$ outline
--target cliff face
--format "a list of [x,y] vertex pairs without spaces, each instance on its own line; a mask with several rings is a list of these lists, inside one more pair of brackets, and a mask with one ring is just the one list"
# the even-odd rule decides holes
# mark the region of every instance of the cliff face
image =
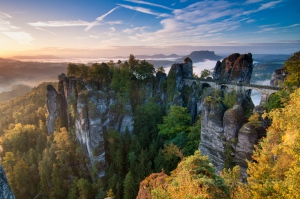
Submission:
[[[133,113],[132,102],[129,96],[120,98],[116,92],[109,87],[104,87],[100,90],[93,88],[93,84],[89,82],[62,74],[59,77],[58,91],[52,85],[48,85],[47,90],[47,98],[48,120],[47,119],[48,133],[50,134],[54,133],[55,129],[62,126],[66,127],[71,131],[75,132],[77,141],[79,142],[89,158],[92,164],[97,162],[101,165],[105,165],[105,142],[104,138],[109,129],[113,129],[124,134],[127,129],[130,133],[133,133]],[[155,80],[138,86],[139,91],[142,93],[139,99],[144,104],[151,97],[155,98],[157,102],[164,106],[164,102],[166,94],[163,88],[163,83],[166,79],[166,74],[158,74]],[[105,176],[104,170],[99,172],[99,177]]]
[[8,181],[6,177],[6,175],[2,166],[0,166],[0,194],[1,192],[0,197],[0,199],[15,199],[15,197],[9,185]]
[[[48,87],[47,99],[48,117],[48,133],[53,133],[58,121],[61,125],[69,128],[69,130],[74,129],[77,139],[82,146],[92,163],[97,162],[101,164],[105,164],[105,157],[104,134],[111,128],[124,133],[127,128],[131,133],[133,129],[133,116],[130,102],[128,101],[125,105],[125,110],[119,113],[115,108],[118,101],[116,93],[113,91],[109,91],[105,92],[100,90],[94,90],[89,83],[70,77],[69,79],[63,74],[59,76],[59,80],[58,93],[50,84]],[[100,171],[99,176],[103,176],[105,171]]]
[[[218,171],[233,164],[236,164],[242,167],[243,175],[246,175],[246,167],[247,169],[246,159],[251,160],[252,151],[259,137],[258,135],[260,130],[247,123],[245,114],[251,114],[254,106],[250,96],[251,92],[239,93],[236,94],[235,105],[229,109],[222,102],[213,97],[205,98],[204,103],[202,103],[201,124],[201,140],[199,145],[199,149],[203,154],[208,156]],[[253,65],[252,54],[248,54],[242,55],[235,53],[224,59],[222,62],[218,61],[214,69],[213,78],[222,82],[227,82],[250,83]]]
[[224,144],[225,140],[223,126],[223,116],[226,109],[221,102],[216,101],[210,98],[206,98],[204,101],[202,110],[201,119],[201,141],[199,146],[199,150],[205,155],[207,155],[216,168],[217,170],[221,170],[224,166],[225,156],[225,146]]
[[283,83],[287,75],[286,70],[283,68],[279,68],[281,69],[277,69],[273,72],[270,82],[270,86],[274,86],[275,87],[279,86],[280,83]]
[[[163,107],[168,107],[174,105],[186,106],[194,123],[199,114],[201,114],[201,141],[199,145],[199,149],[203,154],[208,156],[219,172],[227,164],[228,150],[228,144],[232,149],[230,156],[235,156],[234,151],[237,146],[245,146],[243,136],[244,131],[250,132],[249,127],[242,131],[242,127],[245,123],[245,113],[249,112],[254,106],[248,93],[238,93],[236,99],[236,104],[231,108],[226,107],[222,101],[213,99],[215,91],[206,83],[200,85],[194,84],[190,86],[184,84],[184,79],[188,79],[193,77],[193,63],[190,58],[186,58],[183,63],[173,64],[167,78],[164,73],[158,72],[155,78],[142,84],[136,84],[136,80],[131,80],[133,87],[138,99],[123,96],[122,98],[108,85],[95,89],[92,83],[64,75],[59,75],[59,83],[57,91],[53,86],[49,85],[47,89],[48,127],[48,133],[52,134],[58,126],[64,126],[75,132],[77,140],[82,146],[92,163],[98,162],[102,165],[106,165],[105,158],[105,142],[104,138],[109,129],[114,129],[124,134],[127,128],[131,134],[133,131],[133,119],[134,111],[137,101],[141,104],[146,103],[150,97]],[[228,81],[249,83],[252,71],[252,54],[243,55],[234,54],[226,58],[222,62],[218,62],[214,70],[214,79],[222,80],[226,77]],[[249,157],[249,151],[254,142],[252,138],[247,140],[249,144],[249,149],[238,148],[238,157]],[[99,176],[104,176],[104,170],[99,172]],[[224,91],[218,91],[222,95]],[[239,164],[239,160],[235,161]]]
[[213,72],[213,78],[214,80],[218,80],[222,82],[228,82],[245,83],[249,84],[251,78],[253,67],[252,53],[244,54],[235,53],[231,55],[223,59],[221,63],[220,61],[217,62]]

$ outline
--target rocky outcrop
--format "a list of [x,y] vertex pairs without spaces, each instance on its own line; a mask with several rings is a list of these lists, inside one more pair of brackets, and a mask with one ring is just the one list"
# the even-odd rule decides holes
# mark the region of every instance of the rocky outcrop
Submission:
[[46,102],[48,114],[47,123],[48,132],[49,134],[53,134],[55,129],[55,121],[58,116],[59,116],[60,108],[60,101],[58,93],[52,85],[48,85],[47,88],[47,102]]
[[226,109],[222,103],[213,99],[212,97],[207,97],[204,101],[202,106],[201,123],[201,141],[199,146],[199,150],[205,155],[209,157],[209,158],[219,172],[224,167],[225,155],[225,141],[223,122],[223,116]]
[[213,78],[214,80],[218,80],[222,82],[229,82],[244,83],[249,84],[251,78],[253,67],[252,53],[244,54],[235,53],[231,55],[223,59],[221,63],[220,61],[217,62],[213,72]]
[[277,69],[273,72],[270,82],[270,86],[272,86],[276,87],[280,86],[281,83],[283,83],[287,75],[286,70],[283,68],[279,68],[281,69]]
[[[104,134],[108,132],[109,129],[114,129],[124,134],[127,128],[132,134],[133,128],[133,115],[130,101],[128,99],[126,104],[123,104],[122,111],[118,110],[118,98],[115,92],[111,90],[106,92],[99,90],[94,90],[92,86],[89,82],[84,82],[80,79],[69,77],[69,78],[63,74],[59,76],[58,93],[52,85],[48,85],[47,90],[47,107],[49,115],[48,116],[48,133],[52,134],[57,126],[57,119],[61,127],[63,126],[74,130],[78,141],[82,146],[90,160],[92,164],[97,162],[101,165],[105,165],[105,157]],[[104,170],[99,171],[99,177],[104,176]]]
[[12,191],[10,187],[4,170],[2,166],[0,164],[0,199],[15,199],[14,193]]
[[[135,102],[128,95],[121,96],[109,87],[102,86],[100,90],[91,82],[61,74],[59,77],[59,82],[57,91],[52,85],[47,85],[47,100],[48,118],[47,123],[48,129],[48,133],[51,134],[59,127],[65,127],[75,131],[76,138],[88,156],[92,164],[105,165],[105,147],[105,142],[104,138],[109,129],[113,129],[122,133],[128,130],[130,134],[133,133],[133,109],[132,107]],[[139,94],[139,103],[146,103],[150,97],[154,98],[156,102],[164,106],[166,93],[164,89],[162,88],[166,79],[166,75],[160,72],[153,81],[148,81],[143,84],[135,84],[136,80],[132,80],[132,85],[139,89],[136,93]],[[98,175],[101,177],[105,175],[104,170],[105,166],[102,166],[103,170],[99,171]],[[187,63],[186,67],[191,63]]]
[[242,126],[245,122],[245,116],[243,108],[239,105],[236,105],[231,108],[227,110],[224,114],[223,118],[224,134],[227,141],[234,141],[235,138],[236,140],[239,131]]
[[252,160],[252,156],[254,148],[254,145],[257,144],[258,138],[258,133],[256,130],[255,126],[254,126],[249,123],[245,123],[239,131],[238,133],[237,142],[235,150],[235,153],[234,162],[241,167],[241,174],[243,179],[246,179],[247,176],[246,171],[247,167],[247,163],[246,160]]
[[245,160],[252,161],[252,157],[254,148],[254,146],[259,142],[257,141],[266,135],[266,128],[269,126],[270,122],[267,118],[262,118],[262,115],[266,109],[263,106],[259,105],[253,109],[253,114],[258,114],[258,121],[251,121],[244,124],[243,125],[239,131],[237,135],[236,142],[235,141],[236,144],[234,148],[234,157],[233,161],[235,164],[240,166],[241,170],[241,176],[243,180],[246,180],[247,176],[246,169],[247,171],[247,161]]
[[[201,141],[199,145],[199,149],[203,154],[208,156],[218,171],[222,170],[224,166],[229,166],[233,163],[242,166],[244,174],[245,174],[247,164],[245,158],[251,160],[252,151],[255,143],[257,143],[260,134],[263,134],[262,129],[258,128],[246,123],[246,115],[252,114],[254,106],[250,96],[251,92],[246,91],[246,92],[237,91],[235,105],[229,109],[220,102],[217,96],[206,97],[202,104],[201,123]],[[214,69],[213,75],[213,79],[223,82],[246,83],[250,83],[253,66],[253,61],[251,53],[240,55],[239,53],[235,53],[222,60],[222,62],[218,61]],[[262,112],[258,107],[257,112]],[[222,90],[219,92],[227,92]]]

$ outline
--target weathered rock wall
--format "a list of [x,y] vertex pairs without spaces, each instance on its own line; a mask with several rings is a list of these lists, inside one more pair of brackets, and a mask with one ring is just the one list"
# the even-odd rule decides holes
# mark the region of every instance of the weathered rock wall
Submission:
[[251,77],[253,69],[253,62],[252,55],[251,53],[245,54],[244,54],[235,53],[223,59],[222,62],[218,61],[217,62],[213,72],[213,79],[215,80],[219,80],[222,82],[230,82],[245,83],[249,84],[250,82]]
[[[77,140],[82,146],[89,158],[92,164],[97,162],[105,166],[105,142],[104,138],[109,129],[114,129],[124,134],[127,129],[131,134],[133,131],[133,106],[134,102],[131,101],[130,96],[125,95],[121,98],[110,88],[106,88],[102,90],[95,90],[92,83],[62,74],[59,77],[58,92],[52,85],[48,85],[47,89],[48,129],[48,133],[51,134],[59,127],[66,127],[70,130],[74,130]],[[143,84],[135,84],[133,81],[132,84],[137,85],[138,91],[134,91],[140,96],[137,96],[139,101],[138,103],[146,103],[151,96],[156,100],[156,102],[164,106],[166,93],[162,87],[166,78],[166,74],[159,74],[155,80],[146,82]],[[100,177],[105,174],[104,170],[99,172]]]
[[0,197],[0,199],[15,199],[14,193],[12,191],[10,187],[4,170],[2,166],[0,164],[0,194],[1,192]]

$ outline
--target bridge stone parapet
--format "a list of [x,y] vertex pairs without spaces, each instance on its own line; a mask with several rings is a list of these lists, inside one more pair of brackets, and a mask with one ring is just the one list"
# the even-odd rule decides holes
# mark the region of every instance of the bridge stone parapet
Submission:
[[234,90],[238,92],[242,92],[245,93],[245,92],[250,90],[254,90],[258,91],[261,95],[261,100],[260,104],[267,102],[270,95],[282,89],[282,88],[264,85],[246,84],[234,82],[221,82],[218,80],[209,79],[195,78],[184,78],[182,80],[184,84],[189,86],[196,85],[207,84],[216,89],[228,92],[230,92]]

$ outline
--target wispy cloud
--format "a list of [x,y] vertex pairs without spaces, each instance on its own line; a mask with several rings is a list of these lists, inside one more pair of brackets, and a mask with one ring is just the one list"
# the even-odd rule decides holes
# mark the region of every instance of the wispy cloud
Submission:
[[276,5],[282,2],[282,0],[277,0],[279,1],[272,1],[268,3],[264,4],[261,4],[261,5],[258,10],[260,11],[261,10],[272,8]]
[[282,26],[278,23],[274,24],[269,24],[260,26],[258,27],[262,29],[261,30],[256,32],[258,33],[267,32],[272,31],[272,32],[276,31],[279,32],[288,31],[292,29],[294,30],[295,28],[300,27],[300,24],[294,24],[286,26]]
[[86,31],[87,31],[96,25],[100,22],[107,16],[120,7],[118,6],[112,9],[106,13],[97,18],[96,19],[96,20],[91,23],[90,24],[85,30]]
[[7,31],[15,29],[19,29],[19,27],[12,25],[10,21],[5,20],[1,20],[0,18],[0,30],[5,31]]
[[262,4],[261,4],[259,8],[255,10],[249,10],[244,12],[243,14],[247,15],[261,11],[267,9],[273,8],[278,4],[282,2],[282,0],[277,0],[279,1],[272,1],[268,3]]
[[144,26],[142,27],[136,27],[131,29],[127,29],[123,30],[123,33],[132,34],[138,32],[143,32],[144,30],[144,29],[148,28]]
[[257,20],[251,19],[250,19],[245,22],[247,23],[252,23],[256,21]]
[[221,39],[222,34],[227,31],[231,31],[237,29],[240,25],[240,21],[235,18],[236,13],[242,12],[242,10],[232,8],[232,4],[228,2],[224,1],[202,1],[189,5],[188,7],[181,9],[177,9],[173,11],[173,15],[168,16],[160,22],[163,28],[154,32],[146,32],[138,33],[137,31],[135,35],[130,35],[131,39],[138,41],[150,43],[154,45],[156,44],[165,45],[172,45],[170,38],[176,38],[176,42],[183,46],[188,43],[199,44],[205,42],[209,39],[215,41]]
[[149,2],[137,0],[124,0],[128,2],[133,2],[134,3],[148,5],[161,8],[169,10],[174,10],[174,9],[161,5]]
[[51,34],[55,35],[55,33],[41,28],[39,27],[33,27],[38,30],[39,30],[50,33]]
[[264,0],[248,0],[244,3],[246,4],[250,4],[257,3],[262,1]]
[[37,22],[29,23],[28,24],[34,27],[65,27],[82,26],[88,26],[92,23],[80,20],[75,20],[77,21],[41,21]]
[[3,32],[1,33],[16,41],[21,44],[26,45],[30,44],[33,39],[33,37],[29,34],[25,32]]
[[[66,21],[41,21],[29,23],[28,24],[36,28],[37,29],[48,32],[53,34],[54,33],[41,28],[42,27],[65,27],[71,27],[86,26],[85,31],[87,31],[93,27],[99,24],[104,18],[110,14],[120,6],[117,6],[106,13],[98,17],[95,21],[91,22],[84,21],[80,20]],[[111,21],[106,23],[112,25],[115,24],[120,24],[123,22],[119,21]]]
[[169,15],[170,14],[162,13],[155,12],[150,9],[142,7],[137,6],[133,6],[122,4],[117,4],[120,6],[128,9],[137,11],[143,13],[153,15],[159,17],[168,17]]
[[119,25],[124,23],[120,20],[117,21],[111,21],[105,22],[106,24],[111,25]]
[[3,12],[0,12],[0,14],[8,18],[12,18],[12,16]]

